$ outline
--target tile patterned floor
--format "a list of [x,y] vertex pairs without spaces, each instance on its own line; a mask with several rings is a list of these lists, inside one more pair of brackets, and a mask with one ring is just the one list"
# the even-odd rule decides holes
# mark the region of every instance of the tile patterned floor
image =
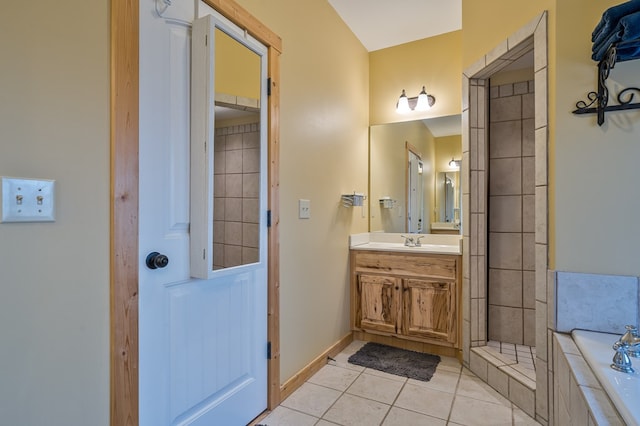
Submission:
[[516,425],[538,425],[535,421],[468,370],[461,367],[456,359],[443,357],[432,379],[428,383],[364,368],[348,363],[349,356],[356,352],[365,342],[355,341],[298,389],[259,424],[271,426],[376,426],[469,425],[511,426]]
[[496,341],[488,341],[485,349],[490,353],[496,353],[501,354],[509,360],[515,362],[515,364],[508,364],[516,370],[535,382],[536,381],[535,364],[536,348],[524,345],[518,345]]

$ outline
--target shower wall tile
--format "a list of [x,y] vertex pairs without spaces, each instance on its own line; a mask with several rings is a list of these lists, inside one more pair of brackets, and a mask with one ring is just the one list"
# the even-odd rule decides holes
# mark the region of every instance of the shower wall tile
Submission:
[[259,203],[259,199],[255,198],[242,198],[242,222],[249,223],[259,223],[260,216]]
[[535,298],[536,284],[535,277],[536,271],[523,271],[522,276],[523,274],[522,282],[523,280],[523,296],[522,296],[524,308],[535,309]]
[[523,333],[524,345],[535,347],[536,345],[536,337],[535,330],[536,318],[536,309],[523,309]]
[[246,198],[257,198],[259,195],[259,173],[253,173],[251,174],[243,174],[242,189],[242,196]]
[[522,269],[529,271],[535,271],[535,233],[522,233],[522,254],[523,260]]
[[543,127],[535,131],[536,171],[535,172],[536,176],[535,183],[538,186],[547,185],[548,158],[547,137],[547,128]]
[[250,148],[252,149],[242,149],[242,173],[255,173],[260,171],[260,149]]
[[522,175],[521,177],[522,162],[520,158],[504,158],[500,159],[491,159],[490,163],[491,179],[490,177],[489,190],[491,195],[519,195],[522,193],[521,189]]
[[226,168],[225,173],[242,173],[243,163],[242,165],[243,150],[239,149],[240,150],[236,150],[226,151]]
[[242,250],[242,263],[244,264],[255,263],[259,261],[259,250],[255,248],[243,247]]
[[535,232],[535,195],[524,195],[522,201],[522,232]]
[[523,119],[522,122],[522,156],[535,156],[535,136],[534,119]]
[[486,191],[485,189],[487,185],[487,178],[488,174],[483,170],[478,172],[478,189],[479,193],[478,197],[477,212],[480,213],[486,213]]
[[234,150],[241,150],[243,145],[243,138],[242,133],[235,133],[233,134],[229,134],[226,139],[227,143],[226,144],[226,149],[227,151]]
[[491,284],[489,287],[489,301],[495,305],[523,308],[523,276],[522,271],[516,270],[490,269],[489,274],[489,281]]
[[520,157],[522,154],[522,122],[519,120],[511,120],[513,121],[494,122],[490,124],[490,130],[491,140],[489,153],[491,158],[497,158]]
[[513,85],[514,87],[513,94],[518,95],[524,94],[529,92],[528,87],[528,82],[524,81],[526,82],[520,82]]
[[512,96],[514,93],[514,89],[513,84],[507,84],[505,85],[499,86],[499,93],[500,97],[505,97]]
[[492,268],[522,270],[522,234],[518,233],[491,233],[489,241],[489,267]]
[[556,288],[557,324],[557,331],[568,332],[575,328],[612,333],[622,333],[626,324],[638,325],[638,277],[620,276],[562,272],[558,272]]
[[225,263],[224,266],[227,267],[239,266],[242,262],[242,247],[234,245],[225,245],[224,248]]
[[216,151],[214,154],[214,175],[218,175],[225,174],[226,172],[226,151]]
[[258,148],[260,147],[260,133],[256,131],[250,131],[252,132],[243,133],[242,137],[243,143],[243,148],[245,149]]
[[256,262],[258,258],[260,210],[259,203],[260,137],[258,123],[224,127],[216,129],[214,163],[214,241],[213,254],[214,270],[227,267]]
[[225,212],[224,219],[227,221],[231,221],[242,222],[242,198],[225,198],[225,204],[224,202],[225,208]]
[[533,119],[535,115],[535,109],[534,94],[530,93],[522,96],[522,119]]
[[242,223],[242,244],[244,247],[257,248],[259,247],[259,225],[252,223]]
[[536,186],[535,201],[536,232],[536,243],[547,244],[548,229],[547,216],[547,186]]
[[243,186],[242,178],[242,174],[228,174],[224,176],[226,176],[225,189],[224,193],[225,197],[242,197],[242,184]]
[[489,212],[489,232],[522,232],[523,228],[522,200],[522,196],[492,196],[489,201],[491,208]]
[[520,96],[513,96],[509,97],[491,99],[490,104],[491,113],[490,118],[491,123],[492,122],[500,121],[521,120],[522,104]]
[[522,160],[522,193],[529,195],[535,195],[535,157],[524,157]]
[[478,129],[470,129],[470,149],[469,153],[470,169],[474,171],[478,169],[477,152],[478,154]]
[[[547,103],[546,95],[545,97],[540,96],[535,98],[535,128],[537,129],[542,127],[547,126],[548,122]],[[547,69],[543,68],[535,72],[535,84],[536,90],[541,91],[539,92],[547,93]]]
[[519,344],[523,344],[523,309],[500,306],[489,305],[489,323],[492,325],[489,331],[489,339]]

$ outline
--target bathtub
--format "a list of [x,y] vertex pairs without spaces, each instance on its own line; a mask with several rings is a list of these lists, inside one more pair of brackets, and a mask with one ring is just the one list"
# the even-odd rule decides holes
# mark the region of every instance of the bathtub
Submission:
[[635,372],[632,374],[615,371],[610,366],[614,353],[612,346],[620,336],[611,334],[579,330],[573,330],[572,336],[578,348],[598,380],[627,425],[640,426],[640,358],[631,358]]

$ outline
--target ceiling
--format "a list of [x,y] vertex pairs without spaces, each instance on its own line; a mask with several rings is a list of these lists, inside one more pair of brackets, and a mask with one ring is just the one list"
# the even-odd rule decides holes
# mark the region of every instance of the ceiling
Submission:
[[462,0],[327,0],[369,52],[430,37],[452,31],[460,30],[462,26]]

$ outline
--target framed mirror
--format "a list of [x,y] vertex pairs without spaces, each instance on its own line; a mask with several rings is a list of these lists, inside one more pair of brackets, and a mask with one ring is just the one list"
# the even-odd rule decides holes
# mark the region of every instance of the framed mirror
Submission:
[[[428,119],[371,126],[369,144],[369,232],[416,233],[444,233],[436,228],[451,227],[451,233],[460,233],[460,183],[459,172],[455,162],[450,165],[452,159],[460,160],[462,156],[461,133],[461,115],[455,115]],[[446,200],[452,205],[445,204],[445,199],[440,197],[439,182],[443,184],[440,173],[448,174],[453,195]],[[446,210],[451,217],[451,221],[441,220],[440,210]]]
[[220,18],[208,14],[194,23],[193,37],[204,41],[193,48],[192,75],[191,187],[190,226],[191,271],[193,277],[210,279],[216,271],[264,262],[266,258],[266,214],[266,192],[267,188],[266,145],[266,48],[241,30]]

